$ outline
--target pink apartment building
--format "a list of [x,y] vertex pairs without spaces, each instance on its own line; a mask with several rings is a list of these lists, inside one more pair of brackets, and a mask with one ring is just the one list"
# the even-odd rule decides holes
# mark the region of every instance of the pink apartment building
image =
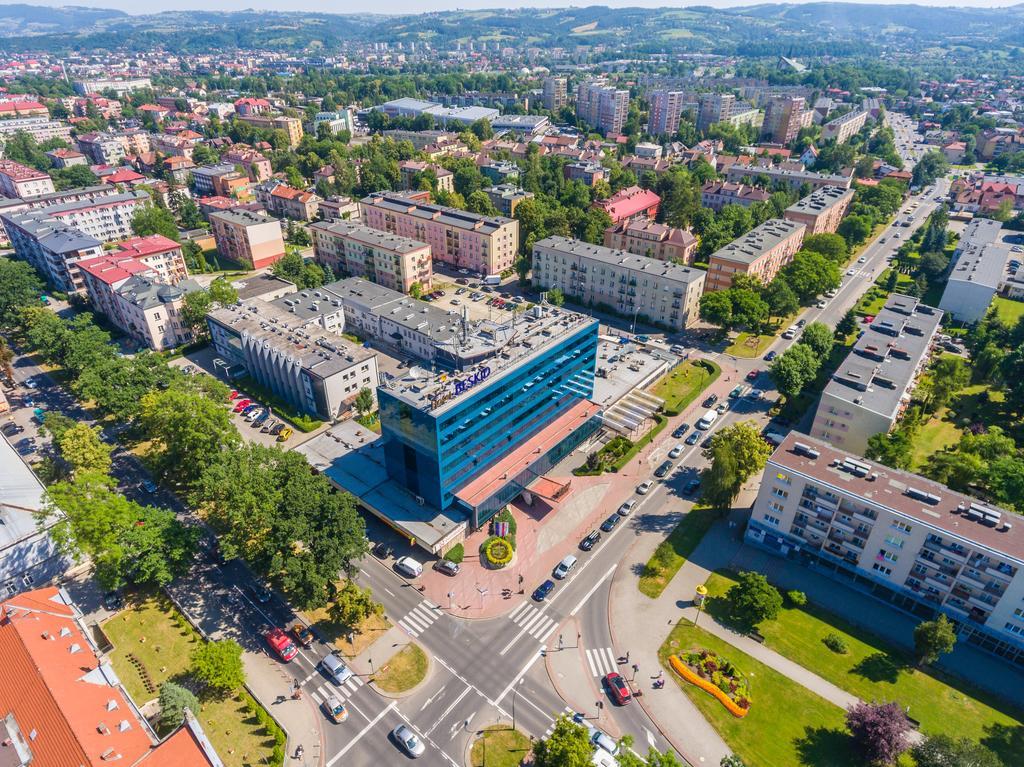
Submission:
[[272,265],[284,255],[285,249],[280,223],[277,219],[239,208],[211,213],[209,217],[217,247],[221,255],[249,269],[260,269]]
[[361,200],[361,218],[364,225],[429,244],[434,259],[458,268],[464,268],[480,274],[497,274],[513,268],[519,245],[518,220],[496,216],[484,216],[456,209],[420,202],[394,193],[377,192]]
[[631,220],[637,218],[647,218],[652,220],[656,217],[661,198],[653,192],[637,186],[632,186],[621,190],[605,200],[594,201],[593,207],[606,210],[614,225],[624,220]]
[[2,159],[0,163],[0,194],[10,198],[22,198],[35,195],[53,193],[55,188],[49,175],[45,173],[10,160]]
[[162,282],[176,284],[189,276],[180,244],[160,234],[132,238],[117,243],[117,248],[109,254],[113,256],[134,258],[147,267],[155,271]]

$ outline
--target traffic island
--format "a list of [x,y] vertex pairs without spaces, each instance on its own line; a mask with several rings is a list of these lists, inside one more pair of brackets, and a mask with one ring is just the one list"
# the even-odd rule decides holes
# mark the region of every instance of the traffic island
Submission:
[[479,730],[469,749],[467,764],[471,767],[518,767],[532,751],[532,741],[528,736],[506,724],[497,724]]
[[429,676],[431,665],[429,657],[418,644],[411,642],[396,653],[373,674],[372,686],[385,697],[400,698],[410,695],[424,683]]

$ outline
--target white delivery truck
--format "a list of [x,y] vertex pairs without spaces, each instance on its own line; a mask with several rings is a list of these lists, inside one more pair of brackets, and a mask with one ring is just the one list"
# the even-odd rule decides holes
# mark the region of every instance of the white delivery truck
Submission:
[[485,285],[493,286],[500,285],[501,281],[501,274],[492,274],[485,277],[482,282]]

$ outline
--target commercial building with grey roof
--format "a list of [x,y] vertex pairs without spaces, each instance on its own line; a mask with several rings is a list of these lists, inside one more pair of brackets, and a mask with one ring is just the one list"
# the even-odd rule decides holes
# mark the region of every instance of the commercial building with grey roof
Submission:
[[1011,247],[1001,240],[1001,222],[990,219],[976,218],[967,226],[960,239],[952,258],[946,285],[938,306],[961,322],[976,323],[984,317],[992,300],[1008,276],[1007,267],[1012,254]]
[[811,171],[767,166],[748,166],[740,164],[734,164],[727,170],[727,181],[732,182],[741,182],[747,179],[754,179],[764,176],[773,184],[780,183],[793,190],[798,190],[805,184],[809,185],[812,191],[827,186],[834,186],[846,189],[850,188],[852,184],[852,175],[838,174],[824,174]]
[[939,327],[943,312],[902,294],[892,294],[855,343],[853,349],[837,369],[823,391],[811,428],[811,435],[829,442],[839,448],[861,454],[866,450],[869,437],[875,434],[889,432],[904,413],[920,375],[929,360],[934,338]]

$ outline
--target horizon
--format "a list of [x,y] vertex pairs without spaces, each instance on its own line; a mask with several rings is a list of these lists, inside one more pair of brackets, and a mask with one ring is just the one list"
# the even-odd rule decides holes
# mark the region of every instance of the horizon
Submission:
[[[752,2],[748,0],[709,0],[705,2],[673,3],[660,0],[607,0],[596,2],[562,2],[547,0],[529,0],[525,2],[511,3],[500,0],[458,0],[452,3],[434,1],[425,3],[414,0],[380,0],[365,14],[386,15],[417,15],[440,11],[518,9],[584,8],[593,6],[615,8],[687,8],[691,7],[738,8],[768,5],[882,5],[990,9],[1008,8],[1023,4],[1018,0],[918,0],[914,2],[879,2],[875,0],[843,0],[837,3],[826,0],[788,0],[784,2]],[[328,0],[301,0],[289,3],[286,9],[273,0],[223,0],[214,7],[202,0],[180,0],[152,3],[143,11],[134,0],[107,0],[101,3],[74,3],[57,0],[37,2],[19,2],[15,0],[0,0],[0,5],[24,5],[43,8],[77,7],[120,11],[133,16],[142,16],[160,12],[197,10],[217,12],[262,11],[326,13],[341,15],[362,15],[358,12],[343,8]]]

